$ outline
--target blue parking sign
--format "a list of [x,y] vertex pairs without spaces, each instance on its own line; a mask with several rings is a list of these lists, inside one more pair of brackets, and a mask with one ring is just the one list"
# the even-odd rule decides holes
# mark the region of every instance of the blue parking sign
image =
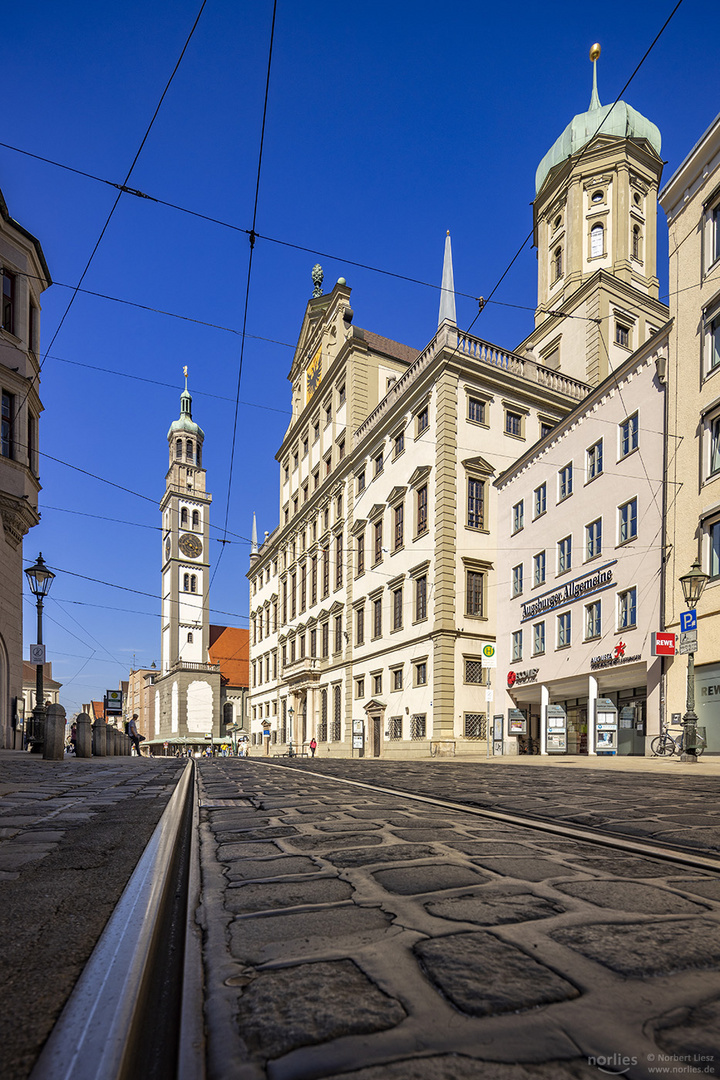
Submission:
[[697,618],[696,609],[685,611],[680,613],[680,625],[682,633],[697,629]]

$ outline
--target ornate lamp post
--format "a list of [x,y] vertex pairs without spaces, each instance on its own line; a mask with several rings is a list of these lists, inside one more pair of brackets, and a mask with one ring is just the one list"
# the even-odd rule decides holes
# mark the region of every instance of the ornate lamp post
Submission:
[[287,711],[289,720],[290,728],[289,745],[288,754],[289,758],[294,756],[292,735],[293,730],[293,726],[294,708],[291,706],[289,706]]
[[[688,658],[686,712],[683,718],[683,752],[681,756],[682,761],[693,763],[697,763],[696,742],[697,736],[696,732],[697,718],[695,711],[694,652],[688,652]],[[679,579],[687,607],[692,610],[696,608],[709,577],[701,569],[699,559],[696,558],[689,572]]]
[[[35,564],[25,570],[30,588],[37,601],[37,644],[42,646],[42,621],[43,601],[49,590],[55,575],[46,565],[40,553]],[[45,715],[43,678],[44,664],[43,658],[36,666],[36,702],[33,711],[33,719],[29,736],[32,752],[41,751],[44,740],[44,729]]]

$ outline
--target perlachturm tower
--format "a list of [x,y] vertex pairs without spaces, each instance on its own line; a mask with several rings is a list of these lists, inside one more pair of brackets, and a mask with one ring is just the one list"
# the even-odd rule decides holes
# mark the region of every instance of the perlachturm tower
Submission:
[[654,124],[625,102],[601,106],[597,88],[597,62],[601,46],[594,45],[589,55],[593,63],[593,88],[588,111],[575,116],[540,162],[536,175],[536,192],[533,205],[534,239],[538,261],[538,296],[534,330],[516,351],[530,351],[540,362],[596,386],[669,318],[667,306],[659,302],[656,266],[656,224],[658,187],[662,169],[660,132]]

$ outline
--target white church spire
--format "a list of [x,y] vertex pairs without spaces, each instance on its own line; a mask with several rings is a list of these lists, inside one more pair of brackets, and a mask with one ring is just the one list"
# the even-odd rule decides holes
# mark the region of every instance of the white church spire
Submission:
[[250,555],[251,559],[258,555],[257,528],[255,511],[253,514],[253,520],[251,536],[251,546]]
[[439,311],[438,327],[445,321],[449,321],[456,326],[456,314],[451,243],[450,233],[448,229],[445,242],[440,304]]

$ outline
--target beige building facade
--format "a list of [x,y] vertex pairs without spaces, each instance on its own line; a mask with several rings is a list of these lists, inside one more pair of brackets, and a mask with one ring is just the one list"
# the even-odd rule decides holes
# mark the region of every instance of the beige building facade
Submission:
[[40,243],[11,217],[0,191],[0,269],[2,288],[0,315],[0,391],[1,395],[0,478],[0,747],[21,749],[22,741],[18,704],[23,702],[23,538],[38,521],[39,467],[38,451],[39,419],[42,407],[38,392],[39,372],[40,295],[52,282]]
[[[669,223],[670,305],[674,326],[668,366],[667,465],[668,511],[665,542],[667,553],[665,601],[666,629],[680,633],[680,616],[685,606],[679,578],[688,572],[697,557],[710,579],[697,609],[698,650],[695,656],[695,690],[698,724],[705,728],[709,751],[720,752],[720,120],[718,116],[662,190],[660,201]],[[678,655],[666,658],[668,719],[686,713],[687,657]]]

